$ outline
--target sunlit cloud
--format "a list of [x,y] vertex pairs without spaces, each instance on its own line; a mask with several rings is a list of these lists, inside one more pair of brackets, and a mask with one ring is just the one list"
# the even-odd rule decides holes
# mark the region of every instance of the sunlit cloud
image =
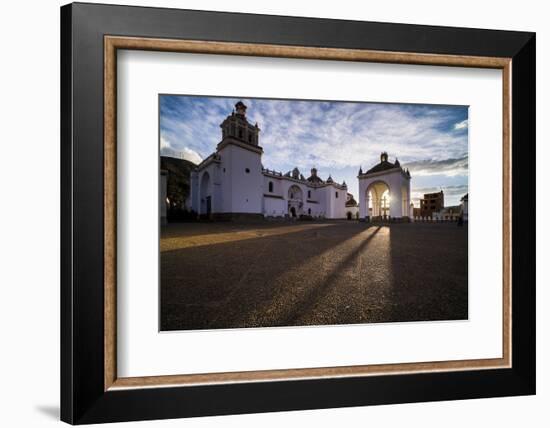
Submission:
[[466,119],[464,120],[459,122],[454,125],[454,129],[456,130],[460,130],[465,129],[468,127],[468,120]]
[[165,138],[161,136],[160,143],[160,153],[162,156],[166,156],[184,159],[193,162],[194,164],[198,164],[202,162],[203,158],[195,151],[187,147],[183,147],[179,150],[174,149],[171,143]]
[[412,175],[417,176],[442,175],[452,176],[463,175],[468,175],[468,155],[461,156],[463,157],[438,160],[431,159],[415,161],[407,163],[403,166],[409,168]]

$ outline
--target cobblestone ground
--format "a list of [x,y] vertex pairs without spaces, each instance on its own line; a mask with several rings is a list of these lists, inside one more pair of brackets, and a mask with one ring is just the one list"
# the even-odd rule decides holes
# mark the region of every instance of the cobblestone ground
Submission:
[[171,224],[163,228],[161,242],[161,330],[174,330],[312,325],[468,319],[468,302],[467,227],[459,227],[455,224],[424,224],[420,223],[377,225],[348,221],[315,223],[263,223],[242,225],[230,223]]

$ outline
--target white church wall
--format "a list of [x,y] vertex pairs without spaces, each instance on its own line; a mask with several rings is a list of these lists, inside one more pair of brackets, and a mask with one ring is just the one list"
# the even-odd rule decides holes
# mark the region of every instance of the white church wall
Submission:
[[220,212],[224,213],[231,212],[232,206],[233,184],[230,175],[231,164],[232,151],[225,151],[223,156],[221,156],[220,171],[222,194],[222,200]]
[[225,204],[225,208],[230,210],[225,212],[240,213],[262,213],[263,197],[263,176],[261,168],[261,155],[253,151],[245,149],[235,145],[228,145],[219,151],[222,159],[226,158],[228,163],[223,178],[224,183],[229,180],[232,191],[229,197],[230,204]]
[[324,198],[323,188],[308,187],[309,197],[306,197],[307,202],[306,206],[308,211],[305,211],[314,217],[319,217],[324,214],[324,206],[325,206],[323,198]]
[[[264,175],[263,182],[263,194],[267,194],[272,195],[284,197],[282,182],[282,178],[273,177],[268,175]],[[272,183],[273,188],[271,192],[269,190],[269,183]]]
[[205,198],[211,195],[211,191],[210,187],[209,182],[210,175],[207,169],[204,169],[199,172],[197,181],[198,181],[198,202],[196,210],[198,214],[202,214],[206,213]]
[[334,200],[333,190],[330,185],[325,188],[325,197],[326,217],[329,218],[333,218],[334,216],[333,210]]
[[401,180],[400,173],[392,173],[387,179],[389,183],[390,187],[390,217],[394,218],[403,216],[402,191],[402,185]]
[[217,213],[222,212],[223,208],[224,197],[223,181],[222,183],[221,168],[220,163],[214,163],[210,165],[210,170],[212,177],[212,193],[213,197],[212,206],[212,212]]
[[220,172],[221,170],[219,162],[213,162],[197,171],[192,172],[190,178],[190,190],[189,203],[192,210],[199,214],[207,214],[207,198],[210,197],[210,213],[217,213],[222,212],[224,199],[224,190],[222,178]]
[[264,197],[264,215],[272,217],[280,217],[284,216],[287,212],[286,201],[281,198],[268,197]]
[[327,218],[330,218],[331,214],[330,209],[331,206],[330,201],[330,191],[329,187],[324,187],[321,191],[323,196],[319,199],[323,202],[322,203],[323,216]]
[[334,211],[334,218],[341,219],[346,218],[346,205],[345,207],[347,196],[347,189],[337,189],[338,194],[338,198],[335,198]]
[[312,202],[307,202],[306,204],[306,208],[305,213],[314,217],[320,217],[322,212],[322,208],[321,204]]
[[367,212],[368,207],[367,206],[367,200],[368,198],[366,194],[367,185],[364,182],[364,180],[359,180],[359,193],[358,197],[359,203],[359,216],[361,219],[365,219],[368,213]]
[[268,175],[264,175],[263,182],[263,212],[265,216],[279,217],[284,216],[287,212],[286,202],[284,198],[282,182],[281,178]]
[[330,185],[325,188],[326,196],[325,195],[326,206],[326,217],[334,219],[342,219],[346,217],[345,204],[346,200],[347,192],[346,190],[341,189],[335,185]]

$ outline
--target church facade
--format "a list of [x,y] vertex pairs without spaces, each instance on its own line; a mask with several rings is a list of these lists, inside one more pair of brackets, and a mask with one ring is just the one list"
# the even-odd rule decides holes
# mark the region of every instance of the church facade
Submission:
[[402,167],[397,159],[393,162],[389,162],[387,153],[383,152],[380,157],[380,162],[365,172],[360,169],[358,174],[359,186],[359,195],[360,217],[367,220],[376,219],[402,219],[409,220],[412,216],[411,197],[410,199],[411,188],[410,183],[411,177],[410,172]]
[[222,139],[216,146],[216,151],[202,161],[191,174],[191,208],[203,218],[237,218],[241,216],[276,217],[289,217],[294,218],[305,215],[317,218],[340,219],[348,218],[349,214],[347,186],[345,182],[337,183],[330,175],[325,181],[319,177],[317,169],[312,168],[308,179],[296,168],[284,174],[263,167],[262,162],[263,149],[259,144],[260,129],[257,124],[251,125],[246,116],[246,105],[239,101],[235,106],[235,110],[221,123]]
[[412,219],[410,173],[400,165],[399,161],[389,162],[387,153],[382,153],[379,163],[365,172],[360,169],[357,177],[359,185],[359,203],[347,192],[346,182],[338,183],[330,176],[325,180],[320,177],[316,168],[312,168],[308,179],[296,168],[284,174],[263,167],[262,162],[263,149],[259,144],[260,129],[257,124],[251,125],[246,116],[247,105],[238,101],[234,111],[221,123],[222,137],[213,153],[201,162],[190,175],[190,208],[203,218],[226,219],[245,217],[283,217],[298,218],[305,215],[313,218],[378,220],[379,219]]

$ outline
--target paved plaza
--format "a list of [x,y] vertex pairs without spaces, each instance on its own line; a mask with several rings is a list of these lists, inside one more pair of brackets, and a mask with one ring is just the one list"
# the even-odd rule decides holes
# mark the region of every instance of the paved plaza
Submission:
[[182,223],[163,226],[161,240],[161,330],[176,330],[344,324],[468,319],[468,228],[451,223],[434,223],[372,224],[343,220],[320,222],[263,222],[246,224],[224,223]]

